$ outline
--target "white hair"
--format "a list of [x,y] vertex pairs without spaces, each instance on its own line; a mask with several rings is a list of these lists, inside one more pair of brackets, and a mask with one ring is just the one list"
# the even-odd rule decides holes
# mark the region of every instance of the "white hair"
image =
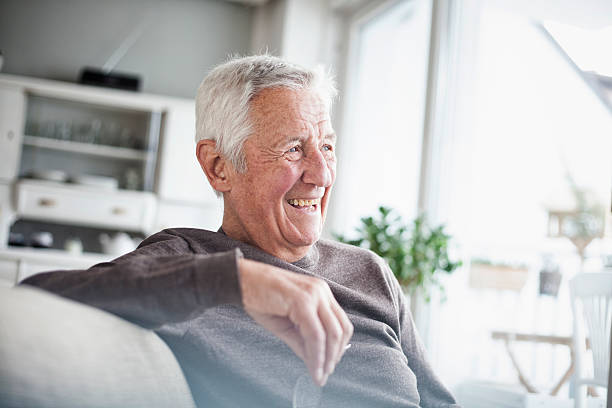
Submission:
[[292,64],[277,57],[266,55],[233,58],[210,71],[198,88],[196,99],[196,143],[205,139],[214,140],[218,152],[231,162],[237,171],[244,172],[247,165],[243,150],[244,143],[252,132],[252,124],[249,118],[249,102],[262,90],[275,87],[284,87],[295,90],[308,89],[317,93],[329,109],[337,92],[332,76],[321,67],[311,70]]

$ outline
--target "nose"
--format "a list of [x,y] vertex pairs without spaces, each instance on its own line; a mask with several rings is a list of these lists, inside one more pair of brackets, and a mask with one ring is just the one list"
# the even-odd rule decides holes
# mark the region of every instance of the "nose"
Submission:
[[314,185],[318,187],[323,187],[325,188],[330,187],[333,182],[333,177],[332,172],[334,163],[328,162],[321,151],[315,150],[304,159],[305,167],[302,177],[302,181],[305,183]]

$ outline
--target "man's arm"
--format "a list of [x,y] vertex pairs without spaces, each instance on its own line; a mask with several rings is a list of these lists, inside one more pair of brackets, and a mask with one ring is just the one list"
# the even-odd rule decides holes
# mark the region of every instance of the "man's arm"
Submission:
[[195,254],[183,238],[165,231],[149,238],[136,250],[112,261],[98,264],[86,270],[48,272],[32,276],[20,283],[36,286],[57,294],[107,311],[147,328],[156,328],[166,323],[186,320],[205,309],[221,304],[230,304],[241,305],[241,298],[238,273],[238,261],[242,256],[240,251],[236,249],[214,254]]
[[244,307],[246,312],[256,321],[284,341],[305,363],[315,381],[320,385],[324,384],[343,354],[353,331],[350,321],[336,301],[326,283],[319,279],[291,272],[269,265],[244,259],[238,249],[212,254],[195,254],[183,238],[165,231],[148,238],[137,250],[110,262],[96,265],[85,271],[58,271],[39,274],[26,279],[21,283],[39,287],[60,295],[103,309],[145,327],[154,328],[166,323],[185,320],[207,308],[223,304],[233,304]]

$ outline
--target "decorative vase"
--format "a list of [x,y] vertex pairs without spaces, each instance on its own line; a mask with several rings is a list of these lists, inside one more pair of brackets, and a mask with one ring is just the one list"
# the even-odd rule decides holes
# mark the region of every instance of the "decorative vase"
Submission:
[[540,295],[546,295],[556,297],[558,293],[562,277],[561,273],[557,270],[551,271],[545,270],[541,270],[539,277],[539,291]]

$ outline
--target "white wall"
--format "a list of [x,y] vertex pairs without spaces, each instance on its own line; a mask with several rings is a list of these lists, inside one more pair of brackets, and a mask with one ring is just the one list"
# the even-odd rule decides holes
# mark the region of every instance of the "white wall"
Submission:
[[1,0],[0,5],[0,49],[4,55],[3,72],[44,78],[75,81],[82,66],[101,67],[120,44],[146,17],[152,22],[145,28],[142,35],[115,68],[119,71],[138,73],[143,77],[142,90],[146,92],[183,97],[193,97],[196,89],[207,70],[234,53],[246,54],[250,49],[253,8],[220,0],[15,0]]
[[284,27],[286,8],[286,4],[285,0],[272,0],[262,6],[255,8],[254,12],[251,43],[251,54],[267,52],[273,55],[281,55],[282,51],[282,41],[284,33]]
[[337,62],[337,47],[339,19],[337,14],[332,8],[329,0],[272,0],[256,9],[253,26],[253,36],[251,44],[251,52],[255,53],[267,50],[272,54],[285,58],[290,61],[308,67],[313,67],[319,64],[331,67]]

